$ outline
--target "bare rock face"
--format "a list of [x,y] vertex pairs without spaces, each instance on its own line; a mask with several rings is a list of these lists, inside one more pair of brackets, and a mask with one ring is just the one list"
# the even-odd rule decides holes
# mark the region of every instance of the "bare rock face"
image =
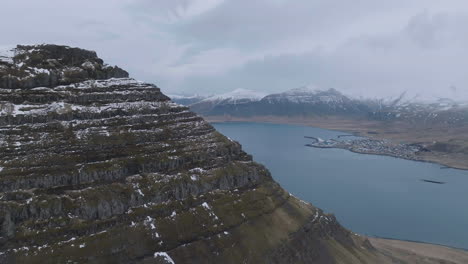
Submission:
[[122,69],[104,64],[102,60],[98,58],[95,52],[65,46],[51,45],[25,46],[19,45],[15,48],[7,51],[6,55],[0,56],[0,87],[9,89],[30,88],[38,87],[42,86],[47,87],[69,84],[91,79],[128,78],[128,73]]
[[127,73],[119,68],[106,67],[94,52],[60,46],[43,45],[39,46],[19,46],[12,61],[3,63],[0,69],[0,187],[0,263],[322,263],[334,263],[344,256],[363,264],[364,259],[355,256],[373,255],[370,249],[364,249],[365,240],[342,228],[333,217],[295,198],[275,183],[267,170],[244,152],[239,144],[223,136],[199,116],[172,102],[156,86],[127,78]]

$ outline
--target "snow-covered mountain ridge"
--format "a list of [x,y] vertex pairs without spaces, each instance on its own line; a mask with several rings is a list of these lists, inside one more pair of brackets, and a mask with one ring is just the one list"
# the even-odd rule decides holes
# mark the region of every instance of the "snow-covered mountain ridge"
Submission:
[[270,103],[279,102],[304,103],[315,103],[338,104],[342,103],[350,98],[345,96],[338,91],[332,88],[326,90],[316,89],[309,87],[302,87],[289,90],[281,93],[269,95],[262,99]]
[[202,100],[201,102],[214,102],[221,103],[219,102],[228,103],[233,103],[233,104],[249,102],[258,101],[267,95],[265,93],[244,89],[236,89],[236,90],[226,93],[209,97]]
[[359,98],[348,96],[335,89],[320,89],[314,86],[305,86],[283,92],[264,96],[264,93],[256,93],[249,90],[237,90],[233,92],[207,98],[191,104],[191,109],[203,115],[222,115],[243,116],[266,115],[349,115],[373,119],[389,121],[394,120],[405,120],[413,122],[426,122],[449,123],[468,122],[468,103],[445,98],[438,98],[421,100],[415,97],[409,98],[404,93],[396,98],[379,98],[375,99]]

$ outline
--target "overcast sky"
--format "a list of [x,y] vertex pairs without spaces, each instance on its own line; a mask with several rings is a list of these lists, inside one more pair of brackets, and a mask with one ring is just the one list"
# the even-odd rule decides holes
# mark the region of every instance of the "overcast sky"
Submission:
[[45,0],[2,0],[2,14],[0,18],[0,47],[23,43],[56,43],[96,50],[101,57],[111,64],[116,64],[128,70],[133,77],[156,84],[169,94],[216,94],[240,88],[269,92],[277,92],[309,84],[324,88],[335,88],[348,94],[368,96],[392,96],[407,90],[410,95],[443,96],[468,99],[468,1],[464,0],[219,0]]

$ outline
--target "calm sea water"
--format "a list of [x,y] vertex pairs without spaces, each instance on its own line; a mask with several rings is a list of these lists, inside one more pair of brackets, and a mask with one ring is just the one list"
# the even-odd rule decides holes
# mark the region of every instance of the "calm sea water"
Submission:
[[[241,143],[246,151],[254,156],[254,160],[263,164],[270,170],[273,176],[283,187],[296,196],[336,215],[339,221],[346,227],[358,233],[375,236],[433,243],[468,249],[468,171],[449,169],[442,169],[436,164],[411,161],[382,156],[358,154],[338,149],[320,149],[303,146],[311,141],[303,136],[312,136],[328,139],[344,133],[310,127],[256,123],[238,123],[219,123],[213,124],[220,132]],[[425,179],[446,182],[444,185],[422,182],[421,179]]]

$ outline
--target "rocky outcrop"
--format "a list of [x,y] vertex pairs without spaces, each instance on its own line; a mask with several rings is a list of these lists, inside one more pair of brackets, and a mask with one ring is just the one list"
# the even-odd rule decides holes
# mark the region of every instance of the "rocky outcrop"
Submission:
[[98,79],[121,78],[128,77],[128,73],[118,67],[112,67],[103,63],[94,51],[89,51],[77,48],[73,48],[65,46],[51,45],[27,46],[19,45],[15,48],[8,51],[8,55],[4,56],[0,56],[0,87],[10,89],[42,87],[52,87],[74,83],[90,79]]
[[[76,79],[60,78],[44,86],[35,82],[10,81],[21,80],[22,73],[0,77],[9,84],[0,90],[0,263],[279,263],[333,263],[345,259],[361,261],[374,254],[365,239],[353,234],[339,225],[334,218],[292,196],[275,183],[267,170],[244,152],[239,144],[223,136],[200,117],[184,107],[171,102],[156,86],[125,78],[106,78],[127,76],[125,72],[117,68],[103,68],[101,60],[92,52],[58,46],[45,45],[32,47],[18,46],[32,54],[43,54],[36,59],[16,55],[14,60],[28,61],[28,67],[49,65],[49,57],[62,65],[53,67],[58,71],[77,66],[83,74]],[[97,65],[93,70],[83,64]]]

